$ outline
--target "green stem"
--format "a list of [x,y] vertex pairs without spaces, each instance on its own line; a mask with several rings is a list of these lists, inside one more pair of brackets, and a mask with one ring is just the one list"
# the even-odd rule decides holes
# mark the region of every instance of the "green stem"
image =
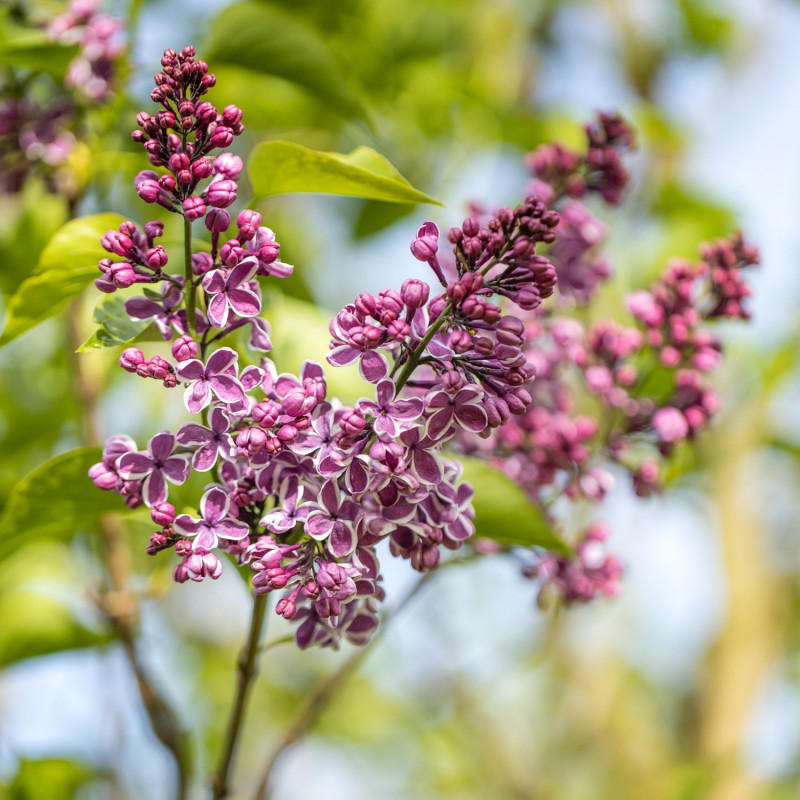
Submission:
[[185,282],[187,321],[187,325],[189,334],[195,340],[197,336],[196,321],[196,305],[194,279],[192,268],[191,222],[184,217],[184,240],[185,262]]
[[399,395],[401,390],[409,379],[419,364],[420,359],[428,345],[433,337],[443,325],[451,308],[451,304],[449,302],[442,311],[440,315],[437,319],[429,328],[425,336],[411,354],[402,371],[396,383],[396,387],[395,396]]
[[225,734],[223,749],[217,770],[212,780],[213,800],[221,800],[229,794],[228,778],[232,769],[236,747],[241,732],[245,709],[251,686],[256,673],[256,660],[258,655],[267,606],[268,594],[255,595],[250,629],[247,640],[240,655],[238,663],[236,692]]

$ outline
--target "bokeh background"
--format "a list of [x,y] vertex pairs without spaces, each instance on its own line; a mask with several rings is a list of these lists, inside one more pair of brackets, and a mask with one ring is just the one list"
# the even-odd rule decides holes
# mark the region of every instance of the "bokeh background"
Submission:
[[[581,123],[599,109],[618,109],[633,121],[639,134],[632,193],[622,209],[604,215],[617,274],[597,313],[615,314],[626,291],[649,285],[671,255],[693,257],[697,243],[741,228],[762,251],[751,324],[723,330],[728,359],[716,378],[724,408],[691,464],[680,465],[664,496],[642,501],[620,487],[602,509],[627,568],[622,596],[550,615],[535,608],[535,588],[512,561],[497,557],[442,572],[401,611],[348,678],[309,736],[286,752],[275,768],[274,800],[322,794],[329,800],[534,798],[538,800],[666,799],[781,800],[800,796],[800,399],[800,146],[800,4],[791,0],[350,0],[303,0],[242,3],[135,0],[106,7],[129,21],[129,89],[96,118],[78,170],[86,183],[80,213],[112,210],[142,220],[145,212],[130,186],[144,164],[128,140],[136,110],[150,107],[149,84],[163,49],[194,43],[218,76],[214,104],[239,103],[246,115],[241,154],[264,138],[288,138],[314,148],[344,152],[365,143],[385,154],[412,183],[447,204],[440,210],[302,195],[268,200],[259,208],[283,244],[283,259],[297,265],[288,303],[314,329],[325,314],[300,303],[314,301],[334,311],[362,290],[375,291],[425,273],[407,250],[416,228],[429,217],[445,228],[464,219],[467,200],[512,204],[527,182],[522,155],[546,139],[579,142]],[[150,730],[128,662],[92,601],[91,588],[105,581],[96,534],[87,529],[68,539],[32,537],[0,561],[0,786],[12,798],[171,798],[174,766]],[[183,416],[178,401],[157,390],[136,396],[108,353],[86,353],[78,375],[69,345],[89,324],[94,297],[0,350],[0,503],[21,476],[50,456],[80,445],[87,428],[75,378],[95,386],[94,428],[98,437],[125,430],[141,441]],[[232,569],[217,583],[173,586],[167,564],[145,556],[146,517],[123,522],[142,616],[142,658],[191,736],[200,773],[210,773],[233,686],[232,668],[249,622],[248,592]],[[238,760],[234,797],[249,797],[273,747],[308,694],[350,654],[301,651],[283,644],[265,652]],[[17,197],[0,199],[0,291],[12,292],[71,209],[32,179]],[[272,325],[286,361],[324,352],[325,342],[282,327],[278,303]],[[285,48],[308,47],[326,66],[326,81],[287,79]],[[407,564],[384,563],[390,606],[414,583]],[[284,637],[289,628],[271,618],[266,640]],[[59,3],[33,3],[44,14]]]

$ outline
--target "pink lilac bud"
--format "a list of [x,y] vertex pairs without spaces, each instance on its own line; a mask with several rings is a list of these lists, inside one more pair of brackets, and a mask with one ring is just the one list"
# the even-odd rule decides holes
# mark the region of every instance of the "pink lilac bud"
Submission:
[[115,288],[127,288],[133,285],[137,280],[137,276],[131,264],[127,262],[119,262],[112,265],[109,271],[109,276],[112,280]]
[[205,224],[208,230],[214,233],[221,233],[225,231],[229,228],[231,221],[230,213],[221,208],[215,207],[208,210],[205,220]]
[[426,304],[428,300],[430,290],[428,285],[422,281],[414,279],[406,279],[402,285],[400,294],[403,302],[407,308],[414,310],[420,308]]
[[173,357],[179,362],[181,362],[196,358],[198,354],[198,345],[190,335],[183,335],[176,340],[173,344],[171,350]]
[[152,179],[145,179],[136,184],[136,189],[137,193],[142,200],[147,203],[153,203],[157,202],[161,195],[161,189],[157,181]]
[[240,122],[242,118],[242,111],[235,105],[227,105],[223,111],[222,118],[224,124],[231,127]]
[[88,471],[89,476],[97,488],[104,490],[113,490],[117,485],[120,479],[116,472],[104,463],[100,462],[92,466]]
[[451,332],[448,338],[448,345],[455,353],[465,353],[469,349],[473,339],[467,331],[460,330],[456,330]]
[[211,175],[213,171],[213,165],[209,158],[200,158],[191,164],[191,172],[194,177],[199,180],[205,179]]
[[226,148],[232,143],[234,136],[233,130],[229,127],[221,125],[218,125],[215,129],[209,141],[210,145],[215,148]]
[[206,207],[202,198],[194,196],[188,198],[183,201],[183,212],[185,219],[191,222],[202,217],[206,211]]
[[223,244],[220,250],[220,258],[225,265],[231,268],[235,267],[244,256],[244,251],[239,241],[235,239],[231,239]]
[[668,443],[672,443],[686,437],[689,432],[689,425],[685,416],[681,411],[673,407],[665,407],[655,412],[652,421],[653,426],[661,441]]
[[164,359],[158,356],[153,356],[150,360],[147,369],[148,375],[153,378],[159,380],[164,380],[173,368]]
[[163,382],[163,386],[166,388],[175,388],[177,385],[177,377],[174,372],[170,372],[164,377]]
[[173,505],[166,501],[155,503],[151,510],[151,518],[155,524],[162,526],[170,525],[174,522],[176,515],[176,511]]
[[276,403],[268,400],[259,403],[253,407],[252,414],[253,421],[258,425],[264,428],[268,428],[275,424],[282,411],[281,407]]
[[126,256],[132,251],[133,244],[130,238],[126,235],[117,231],[110,230],[105,233],[101,239],[101,244],[104,249],[119,256]]
[[241,158],[231,153],[223,153],[216,158],[213,163],[213,170],[216,175],[219,175],[226,179],[232,180],[236,180],[242,171],[244,165]]
[[258,427],[244,429],[238,433],[236,440],[236,444],[240,451],[250,457],[254,456],[264,447],[267,442],[268,437],[264,430]]
[[137,348],[127,348],[122,353],[119,360],[120,366],[125,370],[132,373],[136,373],[138,368],[145,360],[143,353]]
[[238,239],[242,243],[252,240],[255,236],[261,224],[261,215],[257,212],[250,210],[244,210],[238,216],[236,221],[239,231]]
[[207,200],[208,204],[216,208],[225,208],[231,205],[236,200],[238,187],[235,181],[231,180],[220,180],[211,183],[207,191]]
[[182,170],[188,170],[190,163],[188,155],[184,153],[174,153],[169,159],[167,166],[170,171],[174,173],[177,173]]
[[340,421],[340,427],[345,433],[351,436],[356,436],[362,433],[366,427],[366,420],[362,414],[352,408],[344,412]]

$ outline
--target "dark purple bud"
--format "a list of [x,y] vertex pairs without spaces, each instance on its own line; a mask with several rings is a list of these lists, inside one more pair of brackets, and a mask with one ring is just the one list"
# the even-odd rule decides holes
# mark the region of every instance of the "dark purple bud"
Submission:
[[495,329],[497,341],[502,344],[513,346],[521,346],[524,342],[524,334],[525,328],[523,322],[514,316],[503,316],[496,324]]
[[438,227],[432,222],[427,221],[417,230],[417,236],[411,243],[410,248],[412,253],[416,259],[424,262],[428,262],[434,259],[438,251],[438,244],[439,234]]
[[234,136],[232,129],[223,125],[218,125],[211,136],[210,141],[211,147],[220,148],[226,148],[232,143]]
[[145,224],[144,229],[145,234],[150,240],[161,237],[163,235],[164,225],[161,221],[151,221]]
[[209,158],[200,158],[191,164],[191,171],[194,177],[199,180],[205,179],[211,175],[213,170],[212,163]]
[[229,105],[224,108],[222,116],[223,122],[226,126],[232,126],[241,121],[242,117],[242,111],[235,105]]
[[205,221],[206,228],[213,233],[221,233],[225,231],[230,227],[231,219],[229,212],[221,208],[210,208],[206,216]]
[[136,189],[138,196],[147,203],[153,203],[157,201],[161,195],[161,190],[157,181],[152,179],[144,179],[137,184]]
[[170,175],[164,175],[159,178],[158,183],[159,187],[165,191],[171,192],[175,189],[176,183],[175,178]]
[[215,120],[218,114],[217,110],[209,101],[203,101],[196,104],[194,111],[196,118],[204,123],[208,123]]
[[202,217],[206,211],[206,207],[204,201],[199,197],[190,197],[183,201],[183,212],[185,219],[191,222]]
[[462,225],[462,230],[465,237],[476,237],[480,230],[480,226],[478,222],[475,218],[470,217],[470,218],[465,219]]

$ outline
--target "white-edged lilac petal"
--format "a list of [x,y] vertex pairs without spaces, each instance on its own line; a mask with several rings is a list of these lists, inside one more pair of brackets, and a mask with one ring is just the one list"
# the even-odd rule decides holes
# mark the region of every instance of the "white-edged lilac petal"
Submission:
[[323,506],[332,514],[338,513],[341,503],[338,482],[330,480],[328,480],[323,485],[320,491],[318,499],[319,504]]
[[273,533],[282,534],[287,532],[295,526],[296,522],[293,516],[287,513],[285,509],[281,508],[277,508],[270,511],[260,520],[259,525],[264,526]]
[[147,455],[139,453],[124,453],[117,461],[117,470],[122,478],[126,480],[136,480],[144,477],[152,471],[154,467],[154,461]]
[[184,402],[188,411],[193,414],[197,414],[211,402],[211,390],[206,380],[196,380],[187,387],[184,393]]
[[[177,432],[176,437],[177,441],[183,445],[200,444],[206,444],[213,438],[213,434],[211,430],[197,423],[188,422],[184,424]],[[212,409],[212,415],[218,409]]]
[[231,403],[240,402],[244,399],[245,393],[243,388],[237,379],[225,374],[218,374],[210,377],[207,382],[218,398],[225,403]]
[[392,403],[395,391],[395,387],[393,381],[390,379],[382,379],[377,383],[375,391],[377,404],[380,406],[385,407]]
[[443,408],[449,406],[453,399],[444,391],[436,391],[427,396],[425,400],[425,404],[427,408]]
[[169,458],[163,462],[162,471],[166,479],[172,483],[179,485],[183,483],[187,480],[190,469],[187,457],[182,455],[177,455]]
[[155,462],[162,462],[169,458],[175,446],[175,436],[168,429],[160,432],[151,438],[148,444],[148,449]]
[[242,372],[239,377],[239,381],[243,387],[248,392],[260,385],[263,381],[266,374],[264,370],[256,366],[247,366]]
[[391,405],[390,410],[391,416],[397,419],[406,420],[412,420],[418,418],[421,414],[423,410],[423,403],[421,399],[417,398],[411,398],[409,399],[402,399],[397,401]]
[[458,542],[463,541],[471,537],[475,532],[475,527],[473,523],[462,515],[457,519],[447,525],[444,529],[444,534],[450,539]]
[[224,410],[218,406],[211,409],[209,416],[209,427],[218,437],[229,430],[230,424],[229,420]]
[[216,463],[219,452],[218,442],[212,441],[201,447],[193,454],[191,463],[193,468],[200,472],[205,472],[211,470]]
[[435,413],[428,419],[425,435],[432,439],[437,440],[443,436],[449,428],[452,418],[452,409],[449,407],[441,409]]
[[223,291],[226,285],[226,278],[225,271],[221,269],[216,269],[207,273],[202,280],[202,287],[210,294],[217,295]]
[[258,262],[254,257],[249,257],[244,259],[235,267],[231,271],[226,283],[229,291],[238,287],[244,282],[250,280],[255,274],[258,268]]
[[332,554],[337,558],[341,558],[348,555],[355,550],[357,539],[354,528],[339,520],[334,523],[330,533],[328,546]]
[[323,540],[329,535],[334,523],[327,515],[320,511],[316,512],[312,511],[307,518],[305,522],[305,531],[310,537],[319,540]]
[[181,380],[188,381],[198,381],[203,377],[205,370],[203,363],[197,359],[192,359],[179,365],[177,369],[177,375]]
[[221,519],[214,527],[215,533],[221,538],[237,541],[242,539],[248,535],[250,529],[246,523],[237,520],[229,519]]
[[206,374],[214,374],[222,373],[238,362],[238,354],[231,348],[224,347],[214,352],[209,358],[206,365]]
[[229,311],[229,305],[227,297],[225,293],[220,293],[213,296],[209,303],[207,311],[208,318],[214,327],[219,328],[223,328],[227,323]]
[[251,332],[248,344],[251,349],[263,352],[267,352],[271,351],[273,346],[270,337],[271,330],[267,321],[259,317],[250,318],[251,328]]
[[415,448],[412,453],[412,463],[414,471],[420,480],[428,484],[437,485],[442,481],[443,474],[440,464],[433,454],[421,448]]
[[203,495],[200,504],[200,511],[201,515],[209,525],[214,526],[226,515],[230,505],[230,497],[226,492],[217,487],[213,487]]
[[345,484],[352,495],[356,495],[361,494],[367,490],[369,486],[369,473],[367,468],[360,457],[356,457],[349,465],[345,474]]
[[167,499],[168,494],[166,482],[162,470],[156,469],[144,479],[142,487],[142,495],[145,503],[149,508]]
[[344,344],[333,348],[326,356],[326,360],[331,364],[335,366],[346,366],[355,362],[361,354],[362,351],[348,345]]
[[199,527],[198,534],[193,543],[192,547],[193,551],[209,551],[216,547],[218,543],[218,538],[215,530],[207,525],[201,524]]
[[195,536],[204,524],[201,520],[196,520],[186,514],[182,514],[177,516],[173,523],[173,527],[175,531],[186,536]]
[[373,350],[363,353],[359,366],[361,376],[370,383],[375,383],[386,376],[388,372],[388,365],[386,360],[382,354]]
[[231,308],[241,317],[249,318],[257,316],[261,310],[261,302],[256,294],[247,289],[238,288],[236,289],[230,289],[227,293],[228,302]]
[[481,406],[474,404],[458,405],[455,410],[455,417],[458,423],[464,428],[474,433],[481,433],[486,427],[488,423],[488,418],[486,412]]

